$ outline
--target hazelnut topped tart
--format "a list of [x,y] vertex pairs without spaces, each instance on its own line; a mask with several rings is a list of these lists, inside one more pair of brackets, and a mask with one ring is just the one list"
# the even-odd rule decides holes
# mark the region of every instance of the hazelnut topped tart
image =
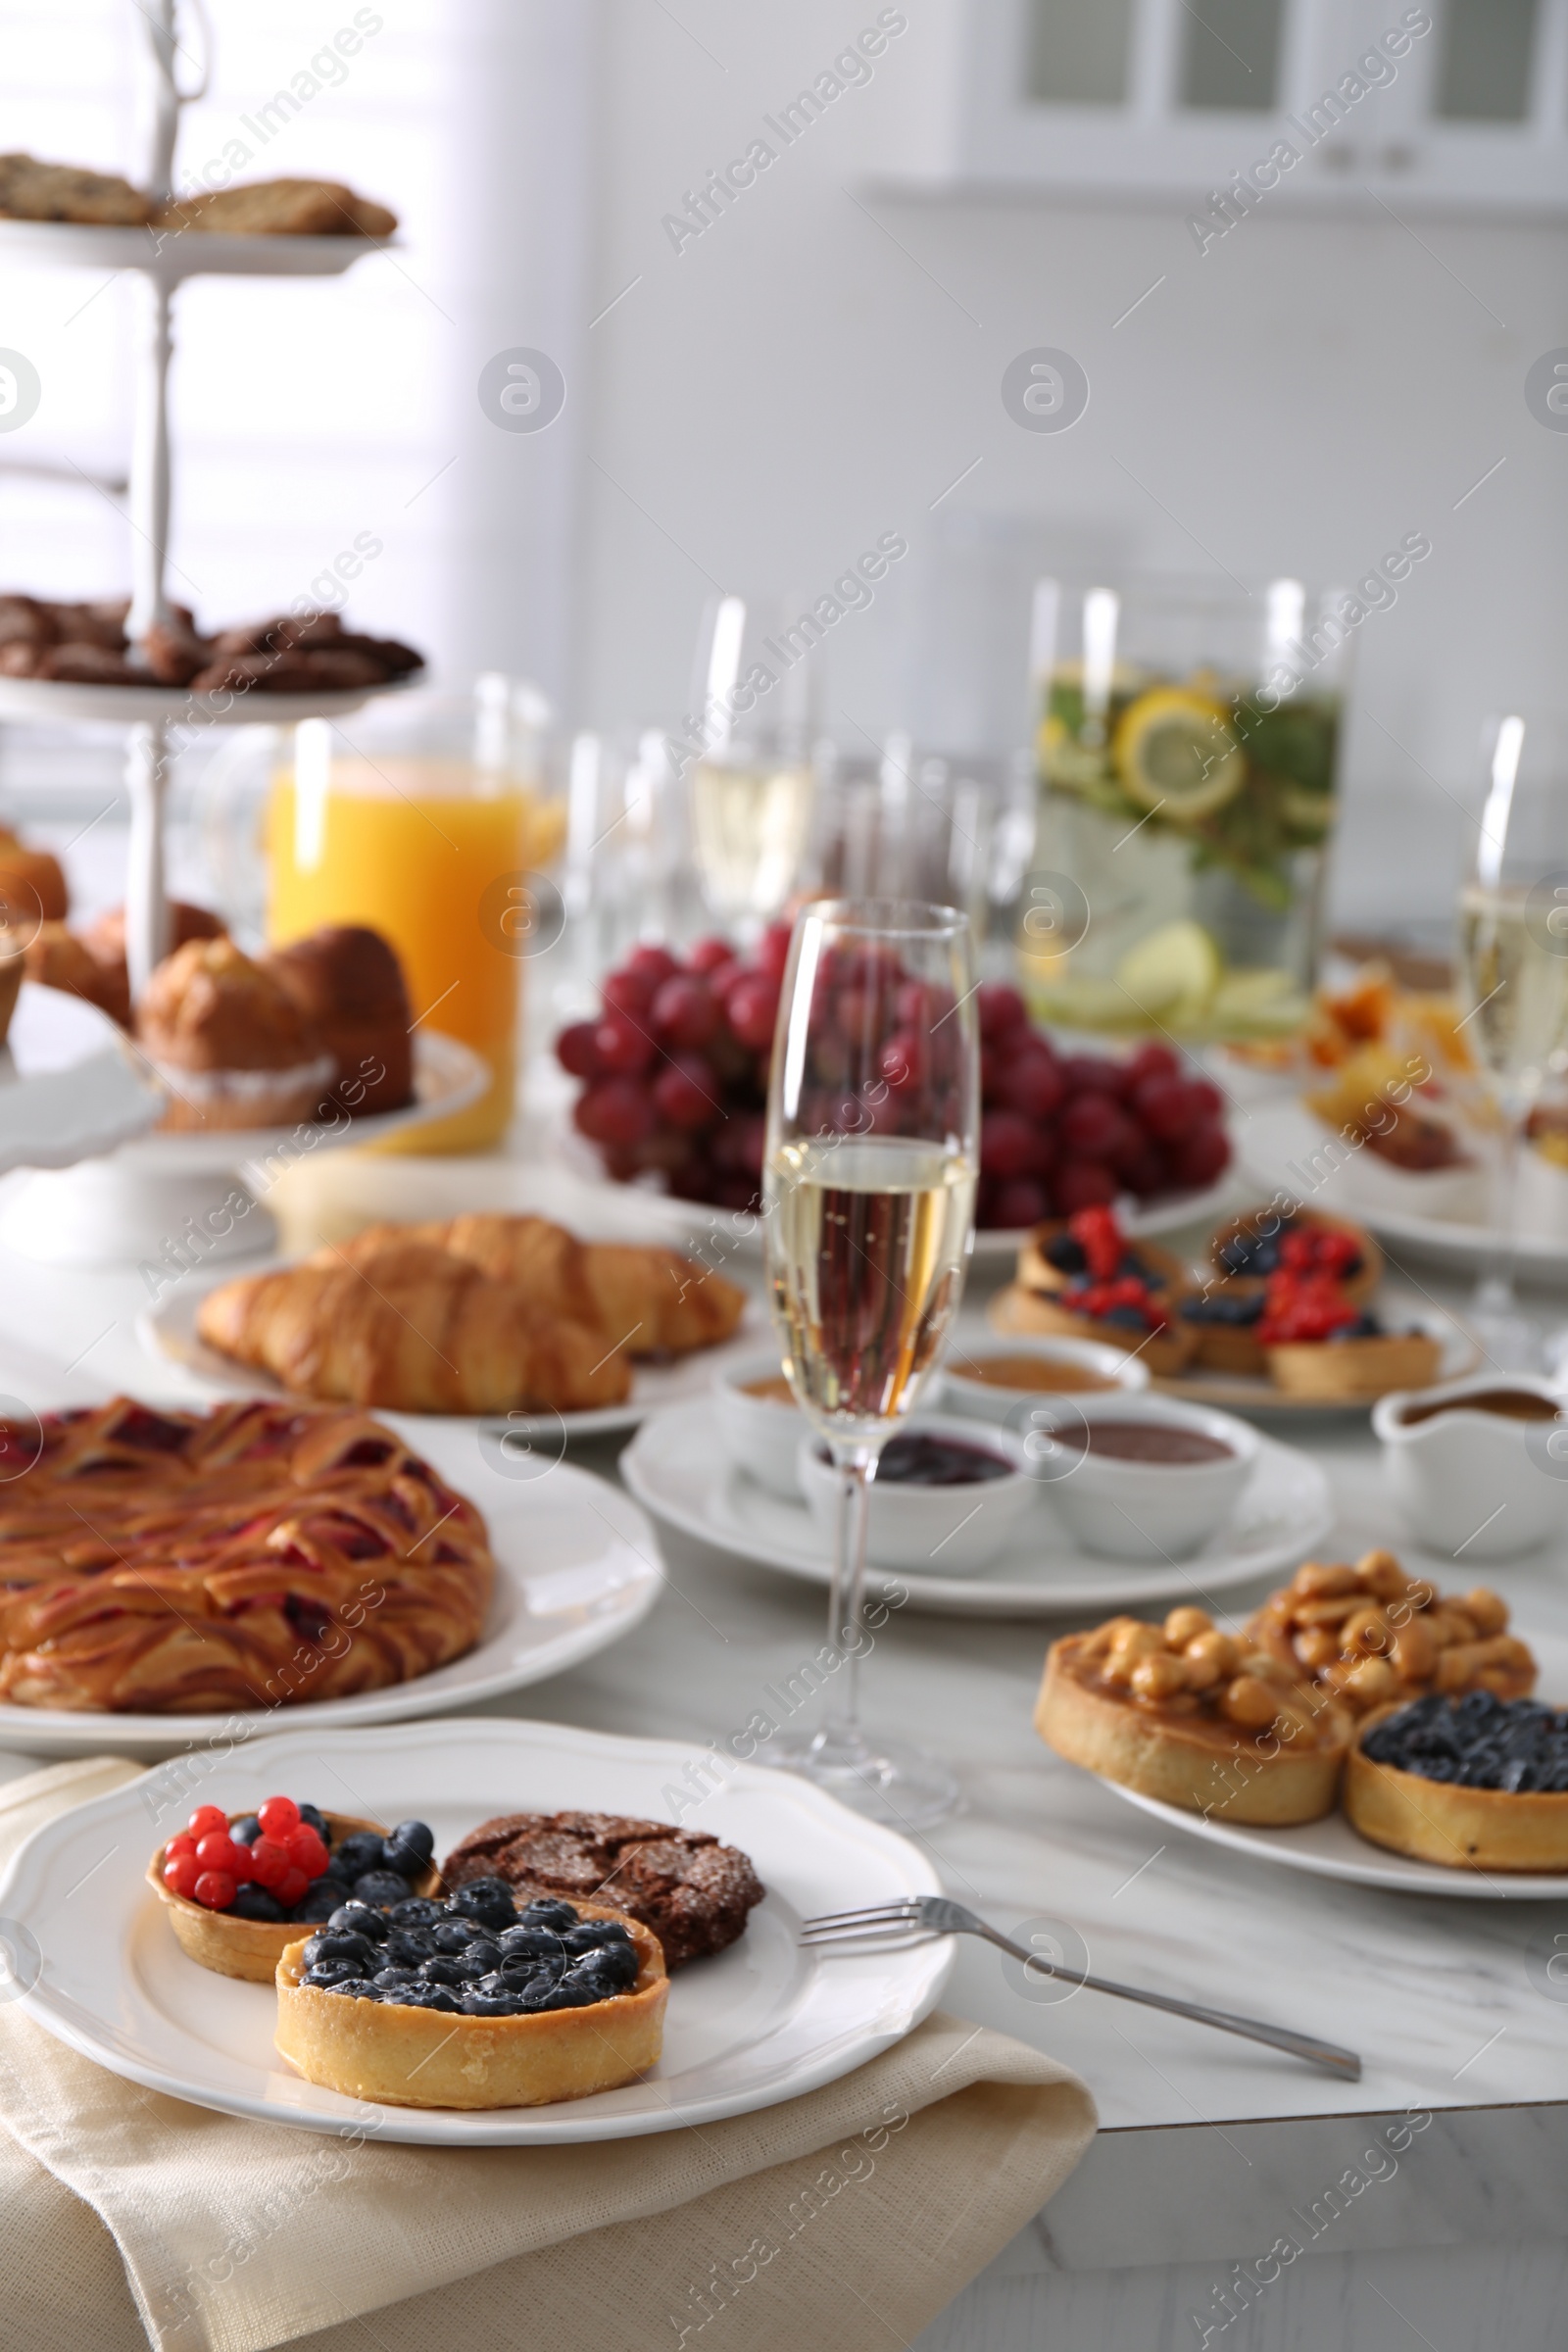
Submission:
[[1309,1561],[1253,1616],[1248,1632],[1271,1656],[1344,1700],[1359,1715],[1434,1691],[1456,1694],[1480,1689],[1504,1699],[1524,1697],[1534,1690],[1537,1668],[1527,1644],[1507,1633],[1508,1608],[1498,1594],[1480,1586],[1459,1598],[1442,1596],[1429,1581],[1408,1576],[1390,1552],[1374,1548],[1355,1563]]
[[1042,1738],[1068,1760],[1147,1795],[1191,1810],[1221,1813],[1232,1822],[1277,1826],[1313,1820],[1332,1810],[1353,1719],[1332,1693],[1311,1688],[1297,1669],[1246,1638],[1228,1636],[1200,1608],[1182,1605],[1157,1625],[1120,1616],[1086,1634],[1068,1636],[1052,1644],[1034,1719]]

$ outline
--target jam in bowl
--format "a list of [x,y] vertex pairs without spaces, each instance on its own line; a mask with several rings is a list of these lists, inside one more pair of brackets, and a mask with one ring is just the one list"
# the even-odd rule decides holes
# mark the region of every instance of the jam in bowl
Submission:
[[[876,1567],[947,1579],[973,1574],[997,1560],[1006,1549],[1025,1515],[1038,1506],[1039,1494],[1022,1441],[1000,1428],[982,1430],[963,1418],[921,1413],[887,1442],[868,1496],[867,1558]],[[830,1558],[841,1489],[840,1476],[820,1435],[806,1431],[798,1447],[797,1470],[801,1488]]]

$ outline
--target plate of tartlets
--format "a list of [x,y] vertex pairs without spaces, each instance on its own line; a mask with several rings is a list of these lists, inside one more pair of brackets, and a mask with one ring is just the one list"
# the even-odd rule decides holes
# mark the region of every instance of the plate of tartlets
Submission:
[[1202,1260],[1192,1266],[1156,1244],[1125,1232],[1109,1209],[1095,1209],[1038,1228],[1019,1252],[1017,1278],[991,1300],[987,1319],[1006,1337],[1070,1338],[1121,1347],[1143,1362],[1157,1390],[1222,1408],[1290,1413],[1362,1409],[1395,1389],[1420,1390],[1472,1371],[1481,1358],[1478,1344],[1459,1319],[1431,1304],[1397,1308],[1377,1297],[1384,1270],[1383,1254],[1365,1227],[1277,1200],[1230,1217],[1210,1234]]
[[1517,1900],[1564,1900],[1568,1886],[1568,1641],[1509,1632],[1505,1604],[1486,1589],[1446,1596],[1382,1551],[1355,1563],[1310,1562],[1244,1627],[1226,1629],[1190,1604],[1154,1624],[1123,1617],[1053,1644],[1036,1708],[1035,1724],[1046,1742],[1167,1827],[1257,1860],[1395,1891]]
[[[35,2023],[114,2074],[197,2105],[301,2129],[436,2145],[544,2145],[642,2135],[754,2111],[834,2082],[890,2046],[935,2007],[953,1961],[950,1943],[864,1954],[801,1947],[801,1923],[821,1912],[941,1888],[930,1860],[905,1838],[853,1813],[810,1784],[741,1760],[736,1740],[706,1764],[701,1827],[757,1874],[741,1931],[712,1955],[672,1962],[639,1916],[634,1857],[603,1886],[560,1895],[507,1877],[509,1834],[519,1809],[590,1824],[609,1814],[644,1838],[666,1822],[691,1758],[686,1746],[542,1723],[473,1718],[354,1733],[295,1732],[156,1772],[45,1824],[15,1856],[0,1890],[0,1905],[40,1956],[20,2002]],[[375,1884],[360,1880],[351,1903],[287,1944],[270,1984],[220,1972],[186,1953],[143,1873],[154,1842],[185,1819],[193,1791],[230,1817],[263,1802],[267,1789],[311,1789],[323,1815],[429,1828],[445,1878],[441,1893],[377,1912]],[[480,1944],[499,1948],[493,1971],[465,1975],[465,1956]],[[615,2044],[616,2087],[593,2086],[607,2038]],[[475,1857],[468,1843],[477,1824],[502,1839]],[[451,2100],[421,2106],[433,2069]],[[90,1875],[92,1903],[71,1899]]]

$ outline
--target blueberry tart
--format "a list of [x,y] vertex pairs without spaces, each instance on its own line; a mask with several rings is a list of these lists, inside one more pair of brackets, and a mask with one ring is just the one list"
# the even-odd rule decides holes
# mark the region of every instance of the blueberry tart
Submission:
[[1360,1727],[1347,1765],[1343,1805],[1351,1824],[1365,1838],[1390,1850],[1441,1866],[1506,1873],[1568,1871],[1568,1713],[1528,1698],[1503,1699],[1482,1689],[1456,1698],[1437,1692],[1367,1719]]
[[155,1853],[146,1873],[187,1956],[217,1973],[258,1983],[272,1983],[282,1950],[354,1899],[384,1910],[436,1894],[441,1883],[433,1862],[434,1838],[428,1825],[411,1819],[388,1833],[375,1824],[273,1795],[252,1812],[228,1815],[213,1804],[196,1807],[187,1826]]
[[550,2104],[622,2086],[652,2069],[660,2057],[668,1980],[660,1941],[643,1924],[602,1904],[540,1897],[518,1909],[512,1888],[498,1877],[473,1879],[443,1901],[411,1901],[386,1913],[357,1900],[343,1906],[317,1934],[291,1941],[277,1962],[277,2050],[307,2081],[360,2099],[404,2106],[475,2110]]

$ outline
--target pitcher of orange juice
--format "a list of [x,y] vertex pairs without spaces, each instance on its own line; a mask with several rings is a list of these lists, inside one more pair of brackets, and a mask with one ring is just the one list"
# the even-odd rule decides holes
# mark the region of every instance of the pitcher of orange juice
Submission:
[[551,862],[564,835],[564,808],[544,796],[541,742],[548,712],[542,699],[499,676],[481,678],[473,701],[417,692],[375,704],[343,721],[306,720],[293,729],[293,758],[273,773],[265,825],[269,874],[267,931],[272,944],[283,944],[327,923],[368,924],[388,938],[402,960],[416,1027],[447,1033],[476,1050],[491,1067],[491,1085],[469,1108],[382,1145],[420,1153],[471,1152],[498,1144],[514,1112],[522,961],[505,919],[508,887]]

